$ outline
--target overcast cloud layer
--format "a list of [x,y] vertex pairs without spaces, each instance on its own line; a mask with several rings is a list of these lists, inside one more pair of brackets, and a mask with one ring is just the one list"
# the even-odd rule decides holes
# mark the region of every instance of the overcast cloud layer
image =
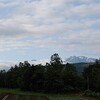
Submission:
[[[100,0],[0,0],[0,52],[5,54],[6,51],[12,51],[13,54],[15,49],[24,52],[25,49],[30,48],[38,50],[42,48],[42,49],[46,49],[59,52],[59,51],[65,53],[66,57],[68,52],[69,55],[75,55],[73,54],[82,55],[80,54],[85,55],[93,57],[99,57],[100,47]],[[24,53],[26,54],[28,51]],[[21,52],[20,55],[22,54]]]

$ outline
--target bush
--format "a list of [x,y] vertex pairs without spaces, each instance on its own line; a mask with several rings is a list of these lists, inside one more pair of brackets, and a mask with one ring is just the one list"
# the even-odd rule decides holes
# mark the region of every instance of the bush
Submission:
[[94,93],[90,90],[86,90],[84,93],[84,96],[92,96],[93,94]]
[[90,90],[87,90],[84,92],[84,96],[93,97],[94,98],[98,98],[98,100],[100,100],[100,93],[97,93]]

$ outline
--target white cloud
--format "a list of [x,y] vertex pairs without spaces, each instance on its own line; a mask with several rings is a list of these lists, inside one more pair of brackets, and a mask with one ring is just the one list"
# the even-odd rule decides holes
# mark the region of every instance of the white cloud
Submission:
[[[100,16],[100,4],[99,0],[72,0],[34,0],[30,2],[29,1],[31,0],[15,0],[17,1],[9,0],[1,0],[0,3],[0,10],[1,8],[10,7],[14,7],[15,5],[16,9],[12,12],[14,13],[7,12],[10,13],[8,17],[5,18],[1,17],[0,22],[0,49],[1,51],[6,50],[15,49],[17,48],[31,46],[35,47],[39,47],[46,48],[44,47],[53,48],[57,48],[57,49],[61,48],[65,49],[65,48],[73,51],[74,48],[81,51],[84,48],[94,52],[98,52],[99,53],[100,48],[99,43],[100,45],[100,30],[92,29],[92,26],[98,24],[100,25],[100,18],[96,19],[93,19],[89,17],[94,16],[95,17]],[[33,38],[30,41],[26,39],[25,38],[29,37]],[[95,50],[96,47],[99,50]]]
[[[6,70],[6,71],[10,69],[11,67],[15,67],[14,66],[19,64],[19,62],[18,61],[10,60],[0,60],[0,70]],[[34,64],[35,65],[40,64],[44,65],[48,62],[49,64],[50,60],[48,59],[42,59],[38,60],[34,60],[28,61],[31,65]],[[24,63],[24,61],[20,61],[23,63]]]
[[28,62],[31,64],[35,64],[34,65],[40,64],[45,65],[46,63],[50,63],[50,60],[48,59],[42,59],[38,60],[34,60]]
[[13,66],[19,62],[7,60],[0,60],[0,70],[9,70],[11,66]]

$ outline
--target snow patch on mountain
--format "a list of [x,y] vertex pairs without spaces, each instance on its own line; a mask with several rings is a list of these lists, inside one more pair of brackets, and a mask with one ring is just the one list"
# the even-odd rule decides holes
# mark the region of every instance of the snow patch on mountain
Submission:
[[86,63],[95,62],[96,59],[94,58],[90,58],[83,56],[70,56],[68,59],[67,57],[65,61],[67,62],[65,63]]

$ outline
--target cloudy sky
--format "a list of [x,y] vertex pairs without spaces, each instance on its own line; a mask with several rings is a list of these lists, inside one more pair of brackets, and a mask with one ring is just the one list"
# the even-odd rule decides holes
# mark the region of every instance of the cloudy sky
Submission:
[[67,57],[75,55],[78,56],[83,56],[99,58],[100,56],[100,4],[100,0],[0,0],[0,65],[11,64],[15,62],[27,60],[30,61],[34,59],[39,60],[45,60],[50,58],[50,56],[56,52],[63,58],[67,58]]

